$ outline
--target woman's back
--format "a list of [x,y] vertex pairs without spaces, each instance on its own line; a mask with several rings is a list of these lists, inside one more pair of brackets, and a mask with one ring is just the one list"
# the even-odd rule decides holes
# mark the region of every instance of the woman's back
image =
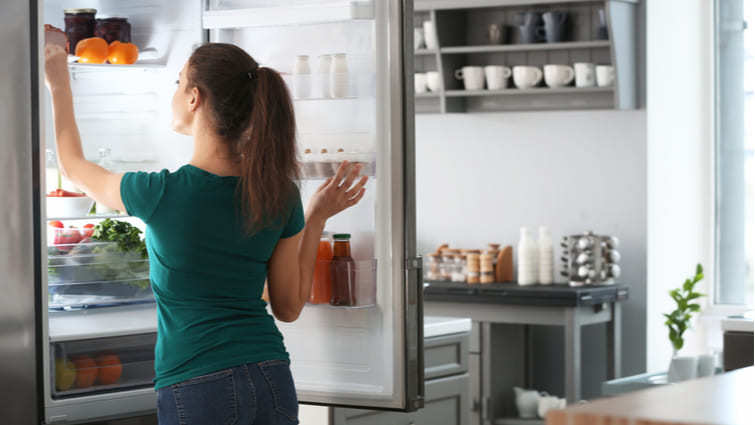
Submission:
[[281,336],[261,299],[268,263],[279,240],[297,234],[305,224],[300,200],[294,199],[286,216],[274,219],[273,224],[248,235],[237,207],[237,177],[220,177],[189,164],[172,173],[129,173],[124,176],[121,188],[123,201],[128,213],[144,220],[147,225],[147,243],[150,261],[150,276],[158,307],[158,339],[156,349],[156,384],[158,388],[209,372],[240,364],[275,359],[288,360]]

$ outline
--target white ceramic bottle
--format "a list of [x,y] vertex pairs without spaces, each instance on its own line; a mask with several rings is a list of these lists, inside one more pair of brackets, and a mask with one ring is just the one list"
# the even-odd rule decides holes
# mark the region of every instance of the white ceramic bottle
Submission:
[[340,53],[333,55],[331,63],[330,84],[331,97],[336,98],[343,98],[348,96],[349,88],[349,74],[346,54]]
[[539,283],[545,285],[553,283],[553,241],[549,229],[542,225],[539,229],[538,251],[539,269]]
[[309,55],[298,55],[293,68],[293,94],[296,99],[301,99],[310,97],[311,79],[311,72],[309,62]]
[[532,285],[538,282],[538,250],[536,242],[527,228],[523,227],[520,230],[520,240],[518,246],[517,264],[518,268],[518,285]]
[[330,73],[332,61],[332,56],[328,54],[324,54],[319,57],[319,62],[316,77],[318,81],[317,84],[320,88],[320,93],[319,93],[322,98],[328,98],[331,96],[330,89]]

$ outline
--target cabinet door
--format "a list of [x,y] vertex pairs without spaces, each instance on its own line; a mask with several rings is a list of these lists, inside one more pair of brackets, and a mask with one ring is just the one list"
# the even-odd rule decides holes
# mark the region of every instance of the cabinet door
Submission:
[[426,425],[468,425],[469,398],[468,393],[469,375],[465,374],[426,381],[425,386],[426,396],[425,407],[417,412],[405,413],[337,408],[333,408],[332,425],[383,425],[387,424]]

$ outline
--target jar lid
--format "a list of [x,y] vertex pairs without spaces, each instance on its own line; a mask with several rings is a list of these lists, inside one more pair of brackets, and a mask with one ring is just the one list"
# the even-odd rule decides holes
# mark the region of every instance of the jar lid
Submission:
[[335,239],[343,239],[347,240],[350,239],[351,235],[346,233],[340,233],[338,234],[334,234],[333,237]]
[[64,14],[96,14],[97,10],[92,8],[74,8],[70,9],[64,9]]

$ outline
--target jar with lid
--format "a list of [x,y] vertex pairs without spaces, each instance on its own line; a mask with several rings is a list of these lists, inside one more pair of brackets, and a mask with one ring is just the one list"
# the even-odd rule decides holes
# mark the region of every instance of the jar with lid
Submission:
[[493,256],[487,253],[480,255],[480,283],[493,283],[495,279],[494,272],[493,260]]
[[462,283],[466,281],[466,257],[461,254],[456,254],[454,257],[454,268],[451,275],[451,280],[454,282],[462,282]]
[[325,304],[329,303],[332,297],[332,277],[330,268],[333,257],[333,252],[330,240],[329,234],[325,231],[320,239],[313,276],[313,280],[309,302],[312,304]]
[[356,273],[355,262],[351,256],[350,243],[351,234],[333,234],[333,257],[331,263],[331,270],[332,294],[330,304],[336,306],[356,306]]
[[96,19],[96,22],[93,36],[102,38],[109,44],[115,41],[126,43],[131,43],[131,25],[128,23],[127,18],[119,17],[109,17],[111,18]]
[[[113,167],[110,156],[111,152],[110,148],[103,147],[98,149],[99,158],[98,165],[108,170],[112,171]],[[99,202],[95,202],[95,210],[97,214],[108,214],[116,212],[112,209]]]
[[432,253],[425,256],[425,279],[432,281],[436,281],[441,280],[441,271],[440,273],[442,258],[440,254]]
[[94,36],[96,22],[95,19],[96,9],[88,8],[77,8],[75,9],[65,9],[64,13],[65,33],[68,40],[68,50],[70,54],[75,54],[76,45],[80,40]]
[[480,283],[480,253],[467,253],[467,284],[475,284]]
[[452,276],[455,266],[455,262],[454,257],[458,252],[458,250],[447,249],[443,249],[441,252],[442,259],[441,268],[441,280],[448,281],[452,281]]

